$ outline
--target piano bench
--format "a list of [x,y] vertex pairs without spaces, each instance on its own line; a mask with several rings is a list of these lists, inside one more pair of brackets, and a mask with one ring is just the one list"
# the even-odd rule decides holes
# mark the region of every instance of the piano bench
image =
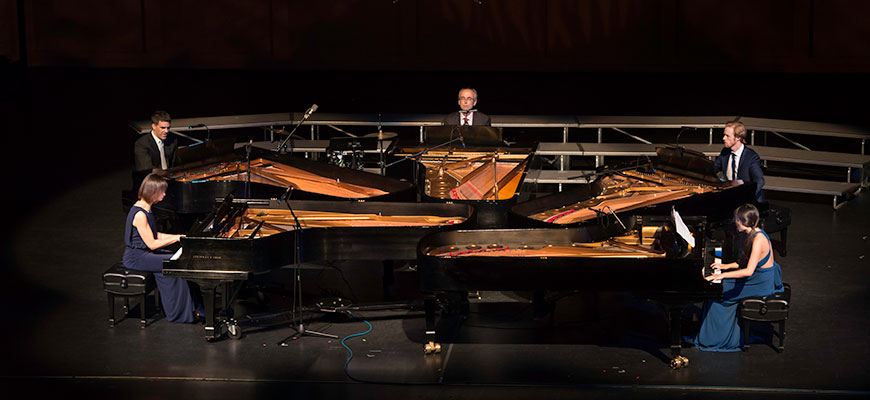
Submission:
[[785,327],[785,321],[787,320],[790,301],[791,290],[789,284],[783,283],[784,291],[779,293],[763,297],[756,297],[743,299],[739,304],[738,313],[740,320],[743,324],[744,344],[744,351],[749,351],[749,336],[752,322],[761,322],[778,323],[779,330],[773,329],[773,334],[779,337],[779,347],[774,347],[776,351],[781,353],[784,349]]
[[118,296],[122,297],[124,301],[124,316],[121,320],[125,319],[130,309],[130,297],[138,297],[139,301],[140,315],[140,327],[145,328],[147,324],[145,313],[145,297],[154,290],[155,308],[159,310],[160,306],[159,297],[154,276],[152,272],[140,271],[132,270],[125,267],[122,262],[117,262],[103,273],[103,287],[108,297],[110,327],[115,325],[115,297]]

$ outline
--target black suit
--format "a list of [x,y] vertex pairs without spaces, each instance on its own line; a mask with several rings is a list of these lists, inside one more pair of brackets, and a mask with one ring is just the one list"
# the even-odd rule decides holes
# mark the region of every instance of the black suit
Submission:
[[[161,168],[161,164],[160,153],[157,144],[154,139],[153,134],[150,132],[142,135],[136,141],[134,145],[134,158],[135,164],[134,171],[150,171],[155,168]],[[173,135],[169,134],[164,142],[164,153],[168,168],[171,168],[177,148],[177,141]]]
[[[472,118],[472,126],[491,126],[491,118],[487,115],[478,111],[474,111]],[[459,112],[455,112],[445,116],[442,120],[442,125],[461,125]]]
[[[764,202],[764,195],[762,191],[765,182],[760,157],[755,151],[745,145],[738,163],[736,179],[741,180],[746,183],[751,182],[757,184],[756,195],[759,203]],[[723,173],[723,176],[727,176],[726,170],[732,153],[731,149],[726,147],[720,153],[714,161],[714,171]]]

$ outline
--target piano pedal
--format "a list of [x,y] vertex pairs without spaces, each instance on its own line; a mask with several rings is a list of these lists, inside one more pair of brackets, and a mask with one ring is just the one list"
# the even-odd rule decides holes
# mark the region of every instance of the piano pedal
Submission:
[[677,356],[670,361],[670,365],[672,369],[678,369],[682,368],[687,367],[689,362],[688,358],[687,358],[683,356]]
[[440,354],[441,350],[441,346],[440,343],[436,343],[433,341],[429,341],[424,347],[424,353],[425,355],[434,354]]

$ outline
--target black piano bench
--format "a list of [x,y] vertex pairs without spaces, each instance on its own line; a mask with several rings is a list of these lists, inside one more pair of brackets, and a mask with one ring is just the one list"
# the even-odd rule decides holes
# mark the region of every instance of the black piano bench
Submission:
[[145,312],[145,297],[154,290],[155,308],[159,310],[160,306],[159,299],[159,294],[156,288],[156,283],[152,272],[139,271],[128,269],[124,266],[122,262],[117,262],[106,271],[103,275],[103,286],[108,298],[110,327],[115,325],[115,296],[123,297],[124,303],[124,316],[121,320],[125,319],[130,309],[130,297],[138,297],[139,301],[140,317],[140,327],[145,328],[147,324]]
[[774,347],[776,351],[781,353],[784,349],[785,329],[785,321],[787,320],[791,293],[790,284],[784,283],[784,291],[780,293],[758,298],[756,297],[743,299],[739,304],[738,315],[743,324],[744,342],[744,351],[749,351],[749,335],[752,322],[761,322],[778,323],[779,327],[778,331],[773,328],[773,334],[779,337],[779,347]]

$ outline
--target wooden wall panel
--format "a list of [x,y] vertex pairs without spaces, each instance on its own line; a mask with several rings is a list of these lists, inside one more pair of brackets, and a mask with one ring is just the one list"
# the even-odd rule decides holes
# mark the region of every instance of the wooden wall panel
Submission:
[[447,69],[484,68],[500,65],[509,68],[513,65],[534,65],[536,59],[545,55],[546,37],[546,3],[539,0],[523,0],[485,1],[480,4],[469,0],[422,0],[417,2],[417,53],[422,59],[440,63]]
[[281,39],[287,46],[281,50],[284,57],[293,63],[304,65],[315,65],[334,64],[339,68],[355,65],[374,65],[380,60],[396,58],[408,50],[403,44],[403,37],[409,33],[404,26],[408,24],[408,17],[403,17],[402,10],[413,6],[413,2],[401,1],[397,3],[390,1],[350,0],[323,0],[319,1],[297,0],[287,0],[285,15],[288,27]]
[[828,0],[824,1],[815,1],[813,8],[813,36],[811,52],[812,57],[825,63],[830,62],[841,62],[845,60],[862,61],[865,65],[870,59],[870,22],[870,2],[863,0]]
[[33,0],[26,3],[28,54],[35,59],[58,63],[89,64],[91,59],[115,54],[142,55],[145,50],[143,18],[142,12],[143,0],[89,0],[83,1],[47,0]]
[[682,1],[678,7],[677,32],[678,55],[684,60],[696,61],[702,65],[745,66],[774,63],[804,57],[808,38],[800,33],[806,30],[800,28],[809,22],[805,13],[807,1],[783,0],[713,0],[702,2]]
[[[870,71],[870,27],[864,16],[870,14],[870,2],[862,0],[499,0],[375,0],[32,0],[25,3],[26,61],[29,65],[68,66],[186,68],[244,68],[420,70],[663,71],[778,71],[801,72]],[[6,23],[0,31],[0,55],[17,53],[17,30]],[[0,0],[1,16],[15,24],[16,0]]]
[[161,0],[159,5],[160,31],[163,50],[169,58],[182,57],[177,61],[182,62],[186,59],[227,59],[244,62],[248,60],[268,60],[273,55],[271,25],[272,21],[271,0]]
[[4,58],[9,61],[17,61],[19,58],[19,41],[18,28],[19,30],[17,4],[16,0],[0,0],[0,58]]
[[626,54],[634,54],[644,57],[657,56],[664,52],[673,51],[669,42],[673,40],[671,27],[674,21],[673,8],[673,0],[639,2],[634,0],[549,0],[547,12],[547,46],[549,55],[565,55],[582,57],[611,56],[619,57]]

